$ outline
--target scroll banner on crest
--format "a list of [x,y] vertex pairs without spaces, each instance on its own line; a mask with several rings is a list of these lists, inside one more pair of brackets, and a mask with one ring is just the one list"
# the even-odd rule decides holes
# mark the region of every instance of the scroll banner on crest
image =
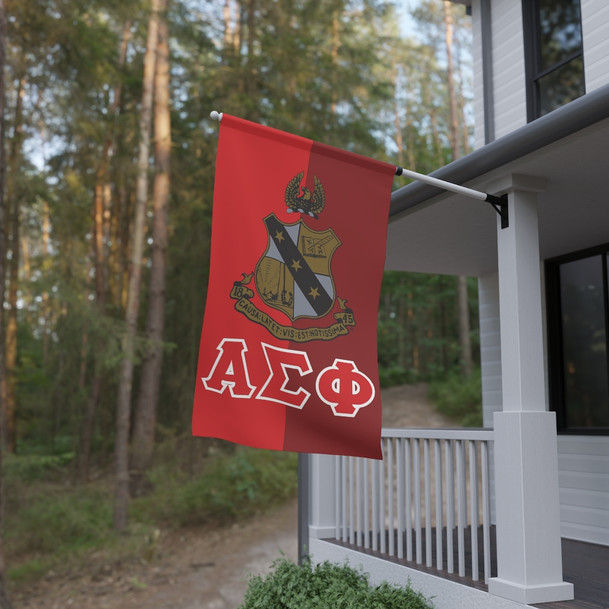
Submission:
[[379,294],[384,264],[390,196],[395,166],[367,158],[224,114],[220,126],[214,193],[209,286],[200,345],[192,424],[194,436],[215,437],[254,447],[290,451],[382,458],[380,438],[382,417],[377,358],[377,321]]

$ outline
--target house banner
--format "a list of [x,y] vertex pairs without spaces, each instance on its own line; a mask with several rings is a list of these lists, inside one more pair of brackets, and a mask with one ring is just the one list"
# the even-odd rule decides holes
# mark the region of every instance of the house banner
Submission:
[[220,126],[214,193],[209,285],[200,346],[193,412],[193,435],[215,437],[258,448],[381,458],[381,409],[377,357],[377,311],[384,263],[390,195],[395,166],[350,153],[224,114]]

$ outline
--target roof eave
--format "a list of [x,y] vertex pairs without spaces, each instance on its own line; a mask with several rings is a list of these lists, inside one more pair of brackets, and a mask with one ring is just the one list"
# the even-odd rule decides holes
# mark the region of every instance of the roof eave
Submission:
[[[609,85],[605,85],[534,121],[514,131],[435,171],[431,175],[436,178],[457,184],[464,184],[523,156],[566,137],[609,117]],[[445,191],[421,182],[413,182],[393,192],[391,197],[390,218],[429,201]]]

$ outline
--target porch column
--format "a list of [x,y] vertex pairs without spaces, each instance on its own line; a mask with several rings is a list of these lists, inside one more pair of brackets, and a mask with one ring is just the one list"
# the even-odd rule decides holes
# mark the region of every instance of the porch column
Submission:
[[502,230],[498,221],[498,262],[503,411],[494,413],[495,453],[495,496],[496,504],[498,576],[489,580],[489,593],[525,604],[573,599],[573,586],[562,579],[559,496],[555,413],[547,411],[545,372],[540,257],[538,236],[537,193],[544,189],[546,180],[522,175],[510,175],[492,185],[490,191],[496,193],[508,193],[509,227]]
[[336,515],[335,511],[336,499],[336,478],[335,467],[336,457],[329,455],[311,454],[310,459],[310,500],[309,511],[310,515],[309,528],[309,537],[320,539],[335,537],[336,529]]

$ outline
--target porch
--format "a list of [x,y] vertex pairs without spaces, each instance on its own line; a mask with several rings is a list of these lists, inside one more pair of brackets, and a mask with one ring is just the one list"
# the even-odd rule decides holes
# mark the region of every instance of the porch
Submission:
[[[315,561],[336,560],[362,566],[374,578],[403,584],[408,581],[428,596],[433,596],[438,607],[526,607],[534,604],[517,603],[488,593],[489,579],[497,576],[497,546],[493,489],[493,431],[464,429],[385,429],[382,435],[384,461],[378,461],[348,457],[314,456],[311,462],[311,501],[309,523],[310,551]],[[547,609],[609,609],[609,547],[562,539],[564,581],[575,584],[575,600],[533,605]],[[443,598],[451,604],[443,604]]]
[[[566,582],[574,583],[575,600],[533,605],[541,609],[609,609],[609,547],[562,538],[563,575]],[[465,555],[466,576],[462,577],[456,574],[419,564],[414,561],[408,561],[389,554],[362,548],[340,540],[331,540],[337,545],[388,561],[415,569],[422,572],[480,590],[487,591],[487,586],[479,580],[474,581],[469,574],[471,559],[471,547],[466,540]],[[491,526],[491,574],[496,576],[496,537]],[[435,539],[436,532],[433,528],[431,539]],[[455,554],[453,560],[458,560]]]

